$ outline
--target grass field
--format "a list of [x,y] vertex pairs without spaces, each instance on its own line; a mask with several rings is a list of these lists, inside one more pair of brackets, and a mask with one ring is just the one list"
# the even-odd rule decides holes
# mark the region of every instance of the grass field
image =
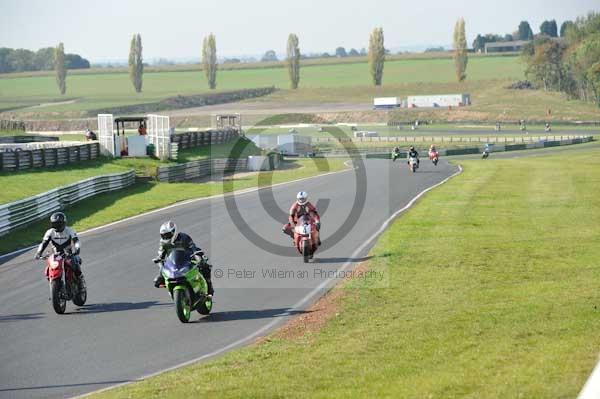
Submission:
[[[319,66],[326,65],[342,64],[365,63],[369,61],[366,56],[340,58],[336,57],[322,58],[301,59],[300,62],[301,67]],[[218,65],[218,70],[262,69],[281,68],[287,68],[286,61],[263,62],[223,63]],[[409,60],[436,59],[452,59],[453,54],[450,50],[443,52],[435,52],[409,53],[386,55],[386,61]],[[202,64],[177,64],[175,65],[157,65],[145,66],[144,72],[171,72],[198,71],[202,69]],[[101,68],[91,66],[93,68],[69,70],[69,74],[77,75],[96,74],[128,73],[128,67],[121,67]],[[54,70],[49,70],[45,71],[32,71],[12,73],[0,73],[0,79],[9,79],[23,77],[48,76],[54,76]],[[470,58],[483,57],[489,58],[494,57],[512,57],[519,54],[514,53],[488,54],[473,53],[469,55]]]
[[[145,73],[143,92],[136,95],[126,73],[116,73],[80,74],[69,76],[67,80],[67,94],[62,98],[57,93],[56,83],[53,76],[41,76],[6,79],[0,79],[0,109],[46,104],[44,107],[28,110],[29,112],[50,115],[56,112],[74,112],[100,108],[157,101],[171,96],[197,94],[209,91],[204,76],[200,71]],[[384,85],[389,86],[408,83],[427,82],[438,83],[451,82],[455,79],[452,59],[413,59],[387,62],[385,66]],[[332,89],[371,86],[367,63],[320,65],[301,69],[301,87],[305,89],[314,89],[323,88]],[[289,86],[287,71],[283,68],[262,68],[221,71],[217,76],[218,90],[227,90],[269,86],[273,85],[283,89]],[[496,79],[519,79],[523,77],[523,66],[516,57],[475,57],[469,64],[469,79],[474,81]],[[48,104],[56,101],[62,101],[55,105]]]
[[598,284],[600,248],[600,200],[595,189],[600,185],[600,148],[585,152],[530,158],[463,162],[464,173],[429,194],[390,227],[375,246],[368,268],[389,274],[389,287],[376,289],[368,280],[356,280],[344,285],[334,316],[320,331],[290,339],[273,336],[256,345],[234,351],[214,360],[204,362],[92,397],[97,398],[135,398],[207,396],[235,398],[256,397],[341,398],[368,397],[403,398],[517,398],[576,397],[596,362],[600,341],[597,332],[600,327]]
[[[261,186],[266,182],[270,181],[274,184],[344,169],[344,159],[334,159],[330,160],[320,159],[287,161],[297,167],[261,173],[261,181],[258,180],[258,174],[247,175],[233,180],[233,184],[224,185],[219,182],[211,182],[161,183],[153,181],[138,182],[128,188],[102,194],[79,202],[65,210],[73,227],[79,231],[102,225],[178,202],[194,198],[200,198],[240,189]],[[0,253],[6,253],[33,244],[40,240],[47,227],[47,223],[41,222],[15,231],[4,237],[0,244]]]

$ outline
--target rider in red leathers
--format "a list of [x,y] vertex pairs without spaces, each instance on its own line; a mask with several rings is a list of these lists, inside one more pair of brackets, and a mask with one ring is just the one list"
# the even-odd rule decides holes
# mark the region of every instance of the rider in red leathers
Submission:
[[320,227],[320,219],[316,207],[308,201],[308,194],[301,190],[297,195],[297,199],[290,208],[288,219],[288,223],[283,226],[282,231],[293,239],[294,235],[293,228],[302,215],[308,214],[311,218],[316,227],[316,230],[313,236],[314,240],[314,243],[320,246],[321,242],[319,233]]

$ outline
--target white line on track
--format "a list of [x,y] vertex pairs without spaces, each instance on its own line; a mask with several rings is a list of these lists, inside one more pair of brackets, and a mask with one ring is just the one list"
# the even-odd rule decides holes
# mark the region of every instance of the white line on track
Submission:
[[596,365],[592,372],[590,376],[583,387],[577,398],[580,399],[596,399],[600,398],[600,360]]
[[[281,318],[276,318],[249,335],[214,351],[185,362],[179,364],[141,377],[134,380],[119,384],[114,385],[84,394],[73,397],[73,399],[86,397],[98,393],[113,389],[150,378],[166,372],[172,371],[221,354],[233,348],[247,344],[272,328],[280,322]],[[380,228],[359,246],[352,254],[349,258],[357,258],[363,250],[369,246],[389,225],[393,220],[408,209],[427,192],[445,183],[463,171],[462,167],[458,165],[459,170],[450,176],[438,183],[425,189],[418,194],[406,205],[394,213],[382,224]],[[337,278],[333,277],[324,281],[310,292],[303,298],[286,311],[277,316],[289,316],[303,308],[308,302],[312,300],[318,295],[325,294],[322,291],[333,286],[332,284]],[[352,261],[348,260],[336,270],[338,275],[352,265]],[[318,177],[341,172],[332,172],[327,174],[316,176]],[[306,179],[299,179],[298,181]]]

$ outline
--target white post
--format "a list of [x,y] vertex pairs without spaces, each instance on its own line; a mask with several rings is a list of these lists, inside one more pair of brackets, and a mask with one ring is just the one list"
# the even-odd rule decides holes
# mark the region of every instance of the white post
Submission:
[[112,114],[98,114],[98,136],[100,147],[101,153],[106,156],[110,156],[115,157],[120,155],[115,148],[114,125],[114,119]]
[[155,156],[161,159],[168,159],[171,155],[171,138],[170,121],[168,116],[154,115],[148,115],[148,135],[149,141],[155,146]]

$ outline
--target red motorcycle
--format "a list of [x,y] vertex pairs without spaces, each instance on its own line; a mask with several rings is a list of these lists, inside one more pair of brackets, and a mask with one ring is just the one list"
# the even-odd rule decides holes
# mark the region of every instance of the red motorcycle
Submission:
[[72,257],[65,254],[57,253],[43,256],[42,259],[46,260],[47,265],[45,269],[45,275],[49,283],[52,303],[54,310],[57,314],[63,314],[66,309],[66,302],[71,299],[76,306],[83,306],[87,299],[87,291],[85,281],[82,274],[77,275],[72,268]]
[[315,239],[315,232],[317,231],[317,227],[315,221],[313,221],[311,217],[307,215],[304,215],[299,218],[298,222],[294,228],[294,245],[303,257],[304,263],[308,263],[310,259],[312,259],[318,247],[318,245]]
[[436,167],[439,160],[439,156],[438,151],[430,151],[429,154],[429,158],[433,163]]

